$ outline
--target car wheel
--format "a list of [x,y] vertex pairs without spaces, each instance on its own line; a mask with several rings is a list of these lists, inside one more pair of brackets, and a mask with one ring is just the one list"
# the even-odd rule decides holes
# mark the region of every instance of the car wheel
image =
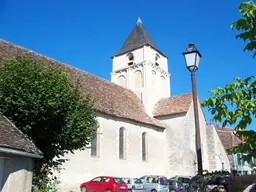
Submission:
[[106,192],[113,192],[109,189],[107,189]]
[[152,189],[151,192],[158,192],[154,189]]
[[81,192],[87,192],[87,189],[84,185],[81,189]]

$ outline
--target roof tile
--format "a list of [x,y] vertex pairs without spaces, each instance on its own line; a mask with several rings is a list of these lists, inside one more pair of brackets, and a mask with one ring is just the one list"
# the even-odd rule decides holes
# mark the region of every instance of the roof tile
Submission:
[[173,96],[159,100],[155,106],[153,112],[153,116],[156,117],[162,116],[171,115],[182,113],[186,113],[188,110],[192,102],[192,93],[185,93],[187,94],[176,95],[178,96]]
[[[236,146],[239,146],[242,142],[238,137],[234,135],[234,129],[230,128],[223,127],[223,128],[219,125],[215,125],[215,128],[223,145],[226,150],[231,149]],[[232,141],[233,138],[233,143]]]
[[116,55],[119,55],[130,51],[140,47],[144,45],[149,45],[157,49],[155,44],[152,39],[147,32],[142,22],[139,18],[131,33],[129,35],[125,42],[119,51]]
[[0,114],[0,146],[2,147],[14,149],[38,155],[42,155],[42,153],[26,135],[24,134],[12,123],[1,113]]
[[14,58],[20,56],[25,56],[30,57],[34,59],[40,59],[46,67],[47,66],[52,65],[57,68],[61,68],[66,70],[71,80],[75,82],[79,81],[81,86],[81,91],[86,95],[90,95],[99,100],[94,107],[96,111],[107,114],[151,125],[159,127],[164,128],[164,127],[158,120],[151,117],[146,114],[144,107],[140,100],[135,93],[128,89],[122,87],[113,83],[91,74],[80,70],[76,68],[44,56],[19,46],[6,41],[0,39],[0,61],[5,58],[10,57]]

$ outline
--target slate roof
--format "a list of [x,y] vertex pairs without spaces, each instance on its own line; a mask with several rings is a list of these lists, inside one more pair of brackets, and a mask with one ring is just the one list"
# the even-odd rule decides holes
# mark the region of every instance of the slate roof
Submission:
[[[219,125],[215,125],[215,128],[223,145],[226,150],[228,150],[232,148],[232,138],[231,134],[233,134],[234,129],[230,128],[223,127],[223,128]],[[238,146],[239,146],[240,142],[241,144],[242,142],[237,136],[233,135],[233,147]]]
[[1,113],[0,114],[0,147],[8,148],[22,151],[30,153],[37,155],[42,155],[42,153],[26,135],[24,134],[12,123]]
[[157,50],[158,50],[154,42],[146,30],[140,18],[138,18],[138,20],[132,31],[129,35],[125,42],[121,48],[118,53],[115,54],[115,56],[131,51],[144,45],[149,45]]
[[154,110],[153,111],[153,116],[156,117],[170,115],[176,114],[185,113],[187,112],[192,102],[192,93],[185,93],[187,94],[176,95],[178,96],[173,96],[159,100],[155,106]]
[[71,66],[52,59],[39,54],[32,51],[6,41],[0,39],[0,60],[10,57],[14,58],[20,56],[25,56],[30,57],[34,59],[40,59],[45,66],[53,65],[52,66],[66,70],[71,80],[75,82],[78,80],[81,86],[81,90],[84,94],[88,94],[99,99],[94,108],[95,110],[102,113],[139,122],[163,128],[165,127],[158,120],[151,117],[146,114],[144,107],[140,100],[135,93],[130,90],[117,85],[101,78],[80,70],[76,68]]

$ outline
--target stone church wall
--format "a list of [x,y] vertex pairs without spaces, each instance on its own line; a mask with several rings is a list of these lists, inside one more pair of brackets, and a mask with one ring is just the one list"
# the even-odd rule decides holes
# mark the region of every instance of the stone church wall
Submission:
[[207,131],[208,143],[208,147],[209,153],[208,153],[210,169],[209,169],[210,171],[221,170],[225,170],[230,171],[230,162],[227,154],[215,129],[214,125],[207,125]]
[[157,118],[166,125],[165,135],[167,142],[167,152],[164,157],[166,161],[167,166],[166,167],[166,176],[171,177],[177,175],[185,175],[187,176],[194,175],[196,170],[195,169],[195,165],[194,163],[196,158],[195,153],[194,151],[190,149],[190,144],[188,130],[187,128],[189,123],[185,113],[181,114],[161,117]]
[[[62,166],[66,169],[59,174],[55,173],[60,177],[61,182],[60,189],[61,192],[79,191],[79,185],[83,182],[87,181],[97,176],[103,175],[120,176],[140,177],[146,174],[158,174],[163,175],[166,167],[163,162],[163,156],[165,152],[165,149],[163,129],[158,129],[130,121],[100,114],[98,118],[100,126],[99,131],[100,135],[99,146],[99,157],[91,157],[89,149],[82,151],[75,151],[75,153],[66,155],[66,158],[71,159]],[[123,160],[119,159],[119,128],[125,127],[126,137],[126,159]],[[147,132],[148,144],[148,161],[146,162],[142,161],[142,133]]]

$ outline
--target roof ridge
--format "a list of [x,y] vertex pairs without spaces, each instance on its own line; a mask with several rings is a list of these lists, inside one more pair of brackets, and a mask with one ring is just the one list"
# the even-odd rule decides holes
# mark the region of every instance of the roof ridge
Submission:
[[192,92],[187,92],[189,93],[180,94],[172,96],[166,97],[161,98],[158,102],[161,100],[170,99],[171,98],[175,98],[180,96],[191,95],[192,97]]

